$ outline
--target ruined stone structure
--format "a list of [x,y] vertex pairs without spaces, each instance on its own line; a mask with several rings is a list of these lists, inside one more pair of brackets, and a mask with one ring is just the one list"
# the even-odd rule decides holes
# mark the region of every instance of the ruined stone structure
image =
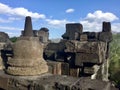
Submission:
[[3,50],[7,50],[11,49],[11,45],[12,43],[9,39],[9,38],[8,34],[4,33],[5,32],[0,32],[0,69],[4,69],[6,64],[7,63],[3,62],[4,61],[2,60],[7,61],[5,56],[3,52],[5,51]]
[[[112,39],[104,42],[102,41],[98,37],[101,38],[99,33],[97,38],[95,32],[94,34],[87,32],[82,32],[82,25],[77,23],[78,24],[67,24],[66,32],[63,36],[63,40],[61,40],[61,42],[54,44],[56,43],[49,43],[45,49],[44,52],[44,56],[43,53],[43,47],[39,41],[39,37],[34,37],[34,33],[32,29],[32,24],[30,16],[26,17],[25,23],[24,34],[18,39],[16,43],[13,44],[13,54],[12,58],[7,61],[7,65],[8,65],[5,70],[0,70],[0,90],[118,90],[112,86],[110,82],[95,79],[93,80],[89,78],[91,77],[82,77],[86,75],[94,77],[98,75],[98,72],[100,72],[100,77],[102,76],[100,71],[104,69],[102,67],[106,60],[107,62],[108,54],[108,49],[109,45],[108,44]],[[106,33],[106,32],[110,33],[112,32],[107,31],[104,29],[105,32],[100,32],[101,33]],[[43,55],[46,60],[46,62],[43,58]]]
[[107,81],[108,79],[108,70],[109,48],[109,44],[112,40],[112,38],[111,27],[110,22],[103,22],[103,28],[102,32],[83,32],[83,28],[82,24],[76,23],[74,23],[66,24],[66,33],[62,35],[63,39],[58,43],[49,43],[44,51],[44,58],[47,60],[51,60],[57,62],[61,62],[68,63],[69,65],[69,71],[68,75],[78,77],[85,77],[87,76],[92,78],[93,79],[99,79]]
[[39,41],[43,43],[48,43],[49,41],[49,30],[48,29],[43,27],[44,28],[42,28],[39,30],[33,30],[34,34],[35,37],[39,37]]
[[70,24],[66,24],[66,33],[62,35],[63,39],[74,40],[79,40],[80,38],[80,36],[83,30],[83,26],[81,24],[77,23],[72,23]]
[[8,74],[17,75],[36,75],[40,74],[45,73],[48,71],[48,67],[46,63],[43,58],[43,46],[39,43],[39,39],[37,37],[33,37],[33,33],[32,28],[31,18],[30,17],[26,17],[25,23],[24,34],[23,36],[19,38],[15,44],[13,46],[13,54],[14,54],[13,58],[12,58],[7,62],[9,66],[8,67],[6,71]]
[[[49,41],[49,30],[48,29],[43,27],[44,28],[42,28],[39,30],[32,30],[32,32],[30,32],[30,36],[31,34],[35,37],[38,37],[40,42],[45,43],[43,44],[47,44]],[[24,31],[20,32],[23,34],[20,36],[24,36],[24,35],[27,31],[26,32]],[[25,26],[26,28],[26,25]]]
[[9,38],[8,34],[4,33],[5,32],[0,32],[0,42],[9,42]]

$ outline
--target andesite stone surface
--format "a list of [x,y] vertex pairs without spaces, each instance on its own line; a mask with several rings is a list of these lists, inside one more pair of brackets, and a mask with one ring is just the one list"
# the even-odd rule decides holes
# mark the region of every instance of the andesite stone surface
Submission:
[[29,16],[27,16],[25,20],[25,23],[23,36],[27,36],[32,37],[30,36],[34,37],[33,36],[32,24],[31,17]]
[[[33,27],[30,25],[32,25],[31,23],[31,19],[30,17],[26,17],[25,28],[25,30],[24,30],[25,34],[25,35],[19,38],[17,42],[14,43],[13,48],[13,58],[12,58],[7,62],[9,66],[8,67],[6,71],[8,74],[17,75],[35,75],[45,73],[48,71],[48,67],[46,62],[43,58],[43,47],[40,43],[38,38],[36,37],[32,37],[32,29],[29,27]],[[25,31],[29,31],[27,32],[25,32]]]
[[53,75],[48,73],[34,76],[16,76],[8,75],[1,71],[0,72],[0,89],[2,88],[4,90],[119,90],[117,89],[116,88],[112,86],[110,82],[106,82],[101,80],[90,80],[92,79],[85,77],[87,78],[80,78],[74,77],[63,75]]
[[[91,79],[94,75],[94,79],[100,79],[106,81],[108,80],[108,73],[109,49],[109,44],[112,40],[112,37],[111,26],[110,22],[103,22],[102,25],[102,31],[100,32],[83,32],[83,28],[82,24],[78,23],[70,23],[66,24],[66,32],[62,35],[63,39],[58,43],[49,43],[46,47],[44,51],[46,61],[47,60],[52,60],[57,61],[55,62],[61,61],[65,62],[69,64],[69,68],[70,76],[81,77],[91,77]],[[60,43],[63,42],[65,43]],[[75,75],[73,74],[76,73]]]

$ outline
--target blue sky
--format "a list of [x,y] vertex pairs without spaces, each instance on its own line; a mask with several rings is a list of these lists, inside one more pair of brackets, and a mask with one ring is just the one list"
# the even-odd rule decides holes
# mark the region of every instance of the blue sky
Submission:
[[22,29],[23,31],[24,26],[24,22],[25,16],[30,16],[32,17],[33,29],[38,30],[42,27],[46,27],[49,29],[50,37],[51,38],[60,38],[63,33],[64,35],[65,31],[65,24],[68,23],[79,23],[83,24],[84,31],[93,31],[97,32],[102,30],[102,22],[105,21],[110,21],[112,26],[112,31],[115,32],[120,32],[120,0],[0,0],[0,31],[3,31],[9,34],[9,36],[20,36],[21,32]]

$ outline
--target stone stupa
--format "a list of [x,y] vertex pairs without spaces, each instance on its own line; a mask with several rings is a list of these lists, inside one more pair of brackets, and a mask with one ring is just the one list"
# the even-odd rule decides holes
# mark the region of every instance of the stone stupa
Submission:
[[41,43],[40,43],[38,38],[37,37],[33,37],[33,33],[32,26],[31,17],[29,16],[27,16],[25,22],[25,24],[23,36],[21,36],[13,46],[13,54],[14,52],[13,58],[12,58],[7,62],[8,66],[6,71],[8,74],[15,75],[36,75],[48,72],[48,67],[46,62],[43,58],[43,47]]

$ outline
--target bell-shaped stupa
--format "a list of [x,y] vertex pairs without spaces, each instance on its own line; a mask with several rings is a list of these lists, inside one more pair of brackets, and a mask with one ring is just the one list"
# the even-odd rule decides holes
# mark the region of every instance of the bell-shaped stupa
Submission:
[[48,67],[46,62],[43,58],[43,47],[41,43],[40,43],[38,38],[37,37],[33,37],[33,33],[32,26],[31,17],[29,16],[27,16],[25,22],[25,28],[24,26],[23,36],[18,39],[17,42],[14,43],[13,48],[13,54],[14,52],[13,58],[12,58],[7,62],[8,64],[8,68],[6,70],[7,73],[13,75],[36,75],[48,72]]

